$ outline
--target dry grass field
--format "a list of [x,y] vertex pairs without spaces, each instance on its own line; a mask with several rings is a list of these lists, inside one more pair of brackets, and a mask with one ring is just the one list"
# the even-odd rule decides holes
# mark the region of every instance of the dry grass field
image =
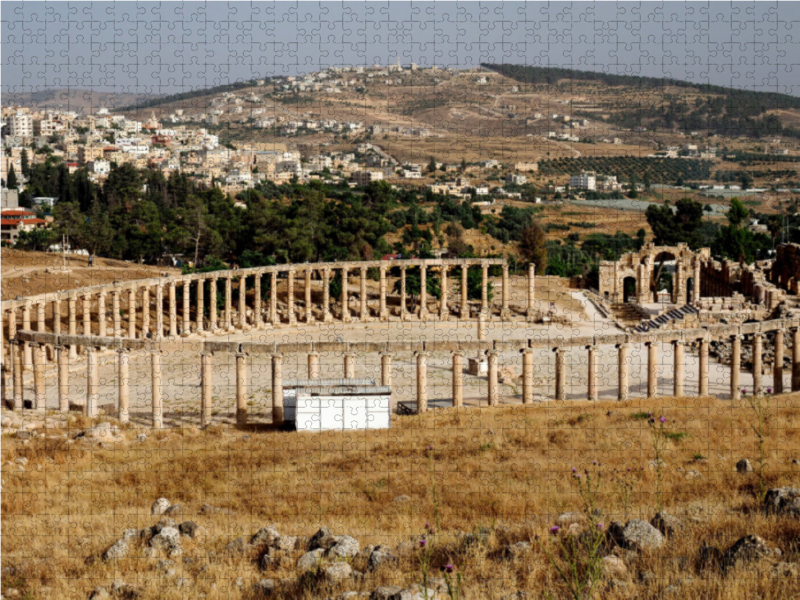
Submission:
[[[422,565],[430,562],[430,576],[440,577],[446,564],[462,575],[462,599],[572,598],[545,551],[566,569],[558,541],[577,549],[579,578],[587,555],[585,525],[565,526],[572,518],[564,516],[560,532],[550,533],[560,514],[584,510],[573,470],[598,481],[594,518],[607,532],[615,521],[650,520],[657,511],[659,490],[664,511],[680,519],[680,526],[658,550],[638,551],[619,547],[604,533],[597,553],[620,558],[624,566],[610,558],[590,598],[696,598],[725,600],[788,599],[799,595],[800,519],[764,514],[759,496],[758,446],[752,410],[709,398],[664,398],[650,401],[551,404],[490,409],[442,410],[415,417],[394,417],[390,431],[308,434],[213,429],[161,431],[137,442],[138,431],[122,430],[125,441],[105,447],[71,438],[90,424],[78,416],[70,431],[51,431],[46,439],[23,441],[6,436],[2,448],[3,591],[14,587],[22,598],[87,598],[95,588],[121,579],[130,586],[114,596],[169,600],[181,598],[256,598],[251,585],[267,577],[276,583],[272,598],[336,598],[346,591],[367,592],[392,584],[406,588],[421,579]],[[225,550],[233,539],[250,536],[270,524],[283,536],[310,536],[323,526],[358,539],[362,552],[347,560],[356,574],[334,583],[311,573],[302,577],[294,562],[306,552],[302,538],[296,550],[270,551],[275,560],[262,569],[260,546],[244,544],[244,551]],[[765,485],[770,488],[791,484],[798,476],[790,470],[800,443],[800,394],[768,399],[770,410],[765,429]],[[100,555],[128,529],[152,526],[162,517],[149,515],[151,504],[160,496],[183,506],[170,516],[178,523],[191,520],[206,529],[205,536],[181,537],[182,554],[166,564],[141,541],[132,537],[127,557],[104,562]],[[753,533],[781,552],[722,568],[705,545],[725,551],[739,538]],[[656,470],[648,411],[666,418],[662,470]],[[389,546],[398,562],[367,569],[368,544]],[[740,458],[749,458],[756,472],[739,475],[733,466]],[[231,513],[197,514],[205,503]],[[505,548],[522,541],[531,543],[510,554]],[[630,481],[627,493],[619,484]]]

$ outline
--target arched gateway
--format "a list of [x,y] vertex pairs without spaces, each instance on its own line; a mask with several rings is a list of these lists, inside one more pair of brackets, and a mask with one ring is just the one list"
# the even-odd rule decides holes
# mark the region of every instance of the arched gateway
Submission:
[[[666,264],[674,265],[672,276],[671,302],[682,304],[689,301],[693,302],[700,298],[701,264],[710,259],[710,249],[706,247],[694,252],[684,243],[673,246],[657,246],[650,243],[643,246],[640,250],[622,255],[619,261],[601,261],[599,269],[599,288],[600,296],[614,303],[621,303],[634,299],[641,304],[655,302],[658,289],[653,284]],[[635,292],[631,292],[635,284]]]

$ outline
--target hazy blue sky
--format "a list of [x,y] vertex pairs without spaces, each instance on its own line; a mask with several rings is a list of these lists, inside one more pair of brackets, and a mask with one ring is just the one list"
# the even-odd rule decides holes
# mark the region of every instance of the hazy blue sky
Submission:
[[559,66],[637,75],[662,76],[736,87],[800,95],[800,2],[692,3],[593,3],[389,2],[362,3],[338,2],[184,2],[94,2],[4,2],[0,3],[2,42],[2,90],[4,94],[67,86],[133,93],[171,93],[256,77],[304,73],[333,65],[409,62],[466,68],[485,62]]

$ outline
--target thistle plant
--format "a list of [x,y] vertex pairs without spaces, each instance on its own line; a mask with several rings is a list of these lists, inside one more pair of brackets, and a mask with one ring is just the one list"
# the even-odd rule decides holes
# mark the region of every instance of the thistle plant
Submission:
[[620,471],[614,470],[613,475],[610,481],[616,489],[620,500],[623,506],[624,518],[626,522],[630,517],[631,507],[632,501],[636,493],[636,488],[640,480],[637,472],[628,467],[626,471]]
[[663,454],[666,442],[664,427],[667,420],[663,414],[657,421],[650,412],[648,422],[651,436],[656,474],[657,479],[656,484],[656,503],[658,512],[662,512],[662,486]]
[[744,388],[742,391],[742,395],[750,407],[755,417],[756,423],[750,425],[758,439],[759,457],[759,470],[758,474],[759,478],[759,501],[763,501],[766,491],[766,486],[764,478],[765,470],[767,465],[764,447],[767,426],[770,414],[769,399],[772,393],[772,389],[768,388],[765,393],[759,388],[758,392],[748,397]]
[[[602,577],[603,568],[601,547],[605,538],[604,524],[598,520],[598,493],[602,477],[599,463],[594,460],[595,474],[586,469],[583,474],[578,473],[576,468],[572,468],[572,480],[582,504],[581,511],[585,518],[587,525],[586,531],[577,536],[569,535],[560,535],[560,526],[550,527],[550,542],[538,544],[561,579],[568,588],[570,597],[576,600],[584,600],[592,595],[593,590]],[[558,550],[565,566],[556,556]]]

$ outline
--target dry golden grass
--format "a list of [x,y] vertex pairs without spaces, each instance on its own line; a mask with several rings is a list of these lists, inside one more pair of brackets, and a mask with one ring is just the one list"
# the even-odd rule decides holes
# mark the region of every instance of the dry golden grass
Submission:
[[[596,470],[591,461],[600,461],[603,474],[599,503],[605,521],[652,517],[656,510],[656,473],[647,467],[653,458],[649,426],[633,414],[649,411],[668,418],[667,430],[689,434],[681,441],[666,444],[663,485],[665,510],[685,520],[688,529],[653,554],[624,556],[631,576],[628,588],[599,586],[595,598],[661,598],[668,585],[681,583],[674,597],[735,600],[798,597],[800,579],[772,577],[769,559],[727,573],[700,567],[697,557],[702,542],[725,549],[743,535],[758,534],[783,551],[782,561],[797,563],[800,521],[765,515],[759,510],[757,474],[735,474],[735,461],[746,456],[756,465],[757,449],[750,410],[711,398],[665,398],[648,401],[552,404],[539,406],[436,411],[422,416],[394,418],[391,431],[307,434],[270,431],[167,431],[113,450],[82,447],[79,442],[3,440],[2,565],[16,568],[14,576],[3,576],[3,587],[16,586],[35,598],[86,598],[93,588],[120,579],[136,585],[146,598],[239,598],[243,592],[231,583],[239,576],[249,583],[268,577],[285,582],[279,598],[335,597],[344,590],[371,590],[390,583],[407,587],[420,576],[416,551],[403,555],[397,568],[382,567],[358,580],[328,588],[302,587],[289,564],[262,572],[255,557],[229,557],[222,549],[232,539],[273,523],[282,534],[310,536],[323,524],[337,533],[354,535],[363,546],[418,540],[426,522],[435,522],[431,468],[438,496],[441,536],[433,542],[435,568],[452,562],[464,575],[466,599],[497,599],[521,589],[538,598],[545,590],[558,599],[566,593],[543,553],[537,548],[514,560],[500,559],[497,552],[506,544],[545,535],[559,513],[580,509],[570,467]],[[150,505],[160,495],[185,506],[186,516],[209,529],[205,542],[184,541],[184,557],[196,559],[189,566],[176,559],[177,574],[193,581],[183,590],[156,575],[156,559],[142,557],[142,546],[135,546],[128,558],[110,564],[95,559],[129,527],[151,526]],[[769,488],[790,484],[798,478],[789,469],[800,444],[800,394],[773,397],[766,444]],[[631,467],[638,482],[627,512],[611,478]],[[459,543],[455,535],[484,527],[491,531],[486,545]],[[203,502],[235,511],[234,516],[196,515]],[[30,460],[23,473],[6,462],[23,456]],[[649,570],[654,576],[648,584],[639,583],[636,575]],[[412,497],[409,503],[392,502],[401,493]],[[356,558],[352,567],[363,571],[366,559]],[[699,479],[686,479],[688,469],[703,473]]]

